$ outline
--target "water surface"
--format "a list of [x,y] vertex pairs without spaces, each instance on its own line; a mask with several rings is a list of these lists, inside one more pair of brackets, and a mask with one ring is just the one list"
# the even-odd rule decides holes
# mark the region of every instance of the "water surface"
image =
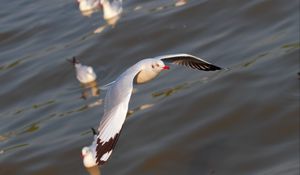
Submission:
[[185,6],[175,7],[175,1],[144,1],[130,0],[124,1],[124,12],[115,26],[108,26],[100,33],[94,35],[94,30],[106,24],[100,12],[94,14],[90,17],[82,16],[73,0],[63,1],[16,1],[0,0],[0,85],[0,174],[32,175],[87,174],[80,158],[81,147],[91,144],[92,138],[90,127],[97,127],[103,113],[103,106],[100,99],[104,97],[106,91],[101,91],[98,97],[89,97],[85,100],[81,98],[84,87],[80,86],[75,77],[74,70],[65,59],[76,56],[84,63],[93,66],[98,76],[97,82],[100,86],[112,81],[127,68],[141,59],[171,53],[188,53],[198,56],[218,65],[229,69],[216,72],[202,72],[181,67],[173,67],[148,84],[137,86],[130,103],[130,114],[125,124],[118,144],[108,163],[101,169],[103,175],[167,175],[171,174],[186,175],[248,174],[293,175],[299,174],[299,75],[299,52],[300,48],[299,29],[299,1],[265,0],[242,1],[234,0],[225,1],[215,0],[189,0]]

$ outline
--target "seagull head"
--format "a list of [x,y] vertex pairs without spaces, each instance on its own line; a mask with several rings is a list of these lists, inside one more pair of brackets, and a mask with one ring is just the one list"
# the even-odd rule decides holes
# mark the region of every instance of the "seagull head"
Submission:
[[163,61],[156,59],[151,59],[150,61],[146,63],[145,68],[145,69],[150,70],[157,73],[161,72],[163,70],[168,70],[169,68],[169,66],[166,66]]
[[146,60],[142,60],[139,64],[140,66],[138,74],[135,76],[134,81],[135,83],[140,84],[145,83],[153,79],[158,76],[160,72],[164,70],[168,70],[170,68],[164,64],[164,62],[158,59],[144,59]]

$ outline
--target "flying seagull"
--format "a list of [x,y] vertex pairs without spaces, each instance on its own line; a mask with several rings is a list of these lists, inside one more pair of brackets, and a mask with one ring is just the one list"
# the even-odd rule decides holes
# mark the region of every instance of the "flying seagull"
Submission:
[[181,65],[186,66],[191,68],[206,71],[212,71],[221,70],[221,68],[195,56],[187,54],[174,54],[170,55],[166,55],[142,60],[138,62],[129,68],[118,77],[108,88],[104,103],[104,113],[99,125],[98,132],[97,136],[94,137],[94,141],[90,147],[93,153],[95,151],[95,159],[93,163],[99,165],[103,165],[108,159],[110,157],[120,135],[121,130],[127,114],[129,101],[132,93],[134,83],[138,84],[145,83],[153,79],[158,76],[161,71],[170,69],[168,68],[170,67],[164,64],[167,63]]

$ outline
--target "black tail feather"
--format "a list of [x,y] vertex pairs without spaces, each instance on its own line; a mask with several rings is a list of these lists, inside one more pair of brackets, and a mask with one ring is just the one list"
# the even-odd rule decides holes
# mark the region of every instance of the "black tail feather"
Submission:
[[98,134],[94,128],[92,126],[91,129],[93,133],[93,135],[98,135]]
[[76,57],[71,58],[73,59],[68,59],[66,60],[74,65],[80,63],[78,59],[76,59]]

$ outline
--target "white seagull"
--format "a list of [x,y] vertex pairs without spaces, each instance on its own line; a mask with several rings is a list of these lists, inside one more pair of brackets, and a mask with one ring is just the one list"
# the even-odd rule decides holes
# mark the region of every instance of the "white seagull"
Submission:
[[123,10],[122,5],[122,0],[114,0],[110,2],[109,0],[100,0],[101,5],[103,9],[103,18],[106,20],[108,20],[118,16],[122,13]]
[[76,70],[76,76],[79,82],[84,84],[89,83],[95,81],[97,76],[96,75],[92,67],[90,66],[88,66],[81,64],[74,56],[72,60],[67,60],[73,64]]
[[79,6],[80,11],[82,12],[91,11],[95,10],[100,9],[101,5],[100,0],[77,0],[77,2]]
[[[96,152],[95,161],[93,158],[92,164],[103,165],[107,161],[111,154],[117,142],[121,130],[127,114],[129,101],[132,93],[134,83],[140,84],[141,83],[145,83],[153,79],[158,76],[161,71],[169,69],[169,66],[166,66],[165,63],[170,63],[174,64],[187,66],[195,69],[207,71],[211,71],[220,70],[221,68],[199,58],[192,55],[186,54],[175,54],[171,55],[158,56],[154,58],[146,59],[140,61],[126,70],[126,71],[121,74],[108,89],[105,99],[104,104],[104,114],[100,122],[98,130],[98,135],[94,139],[92,146],[88,147],[92,150],[91,152]],[[85,153],[86,148],[83,148]]]

